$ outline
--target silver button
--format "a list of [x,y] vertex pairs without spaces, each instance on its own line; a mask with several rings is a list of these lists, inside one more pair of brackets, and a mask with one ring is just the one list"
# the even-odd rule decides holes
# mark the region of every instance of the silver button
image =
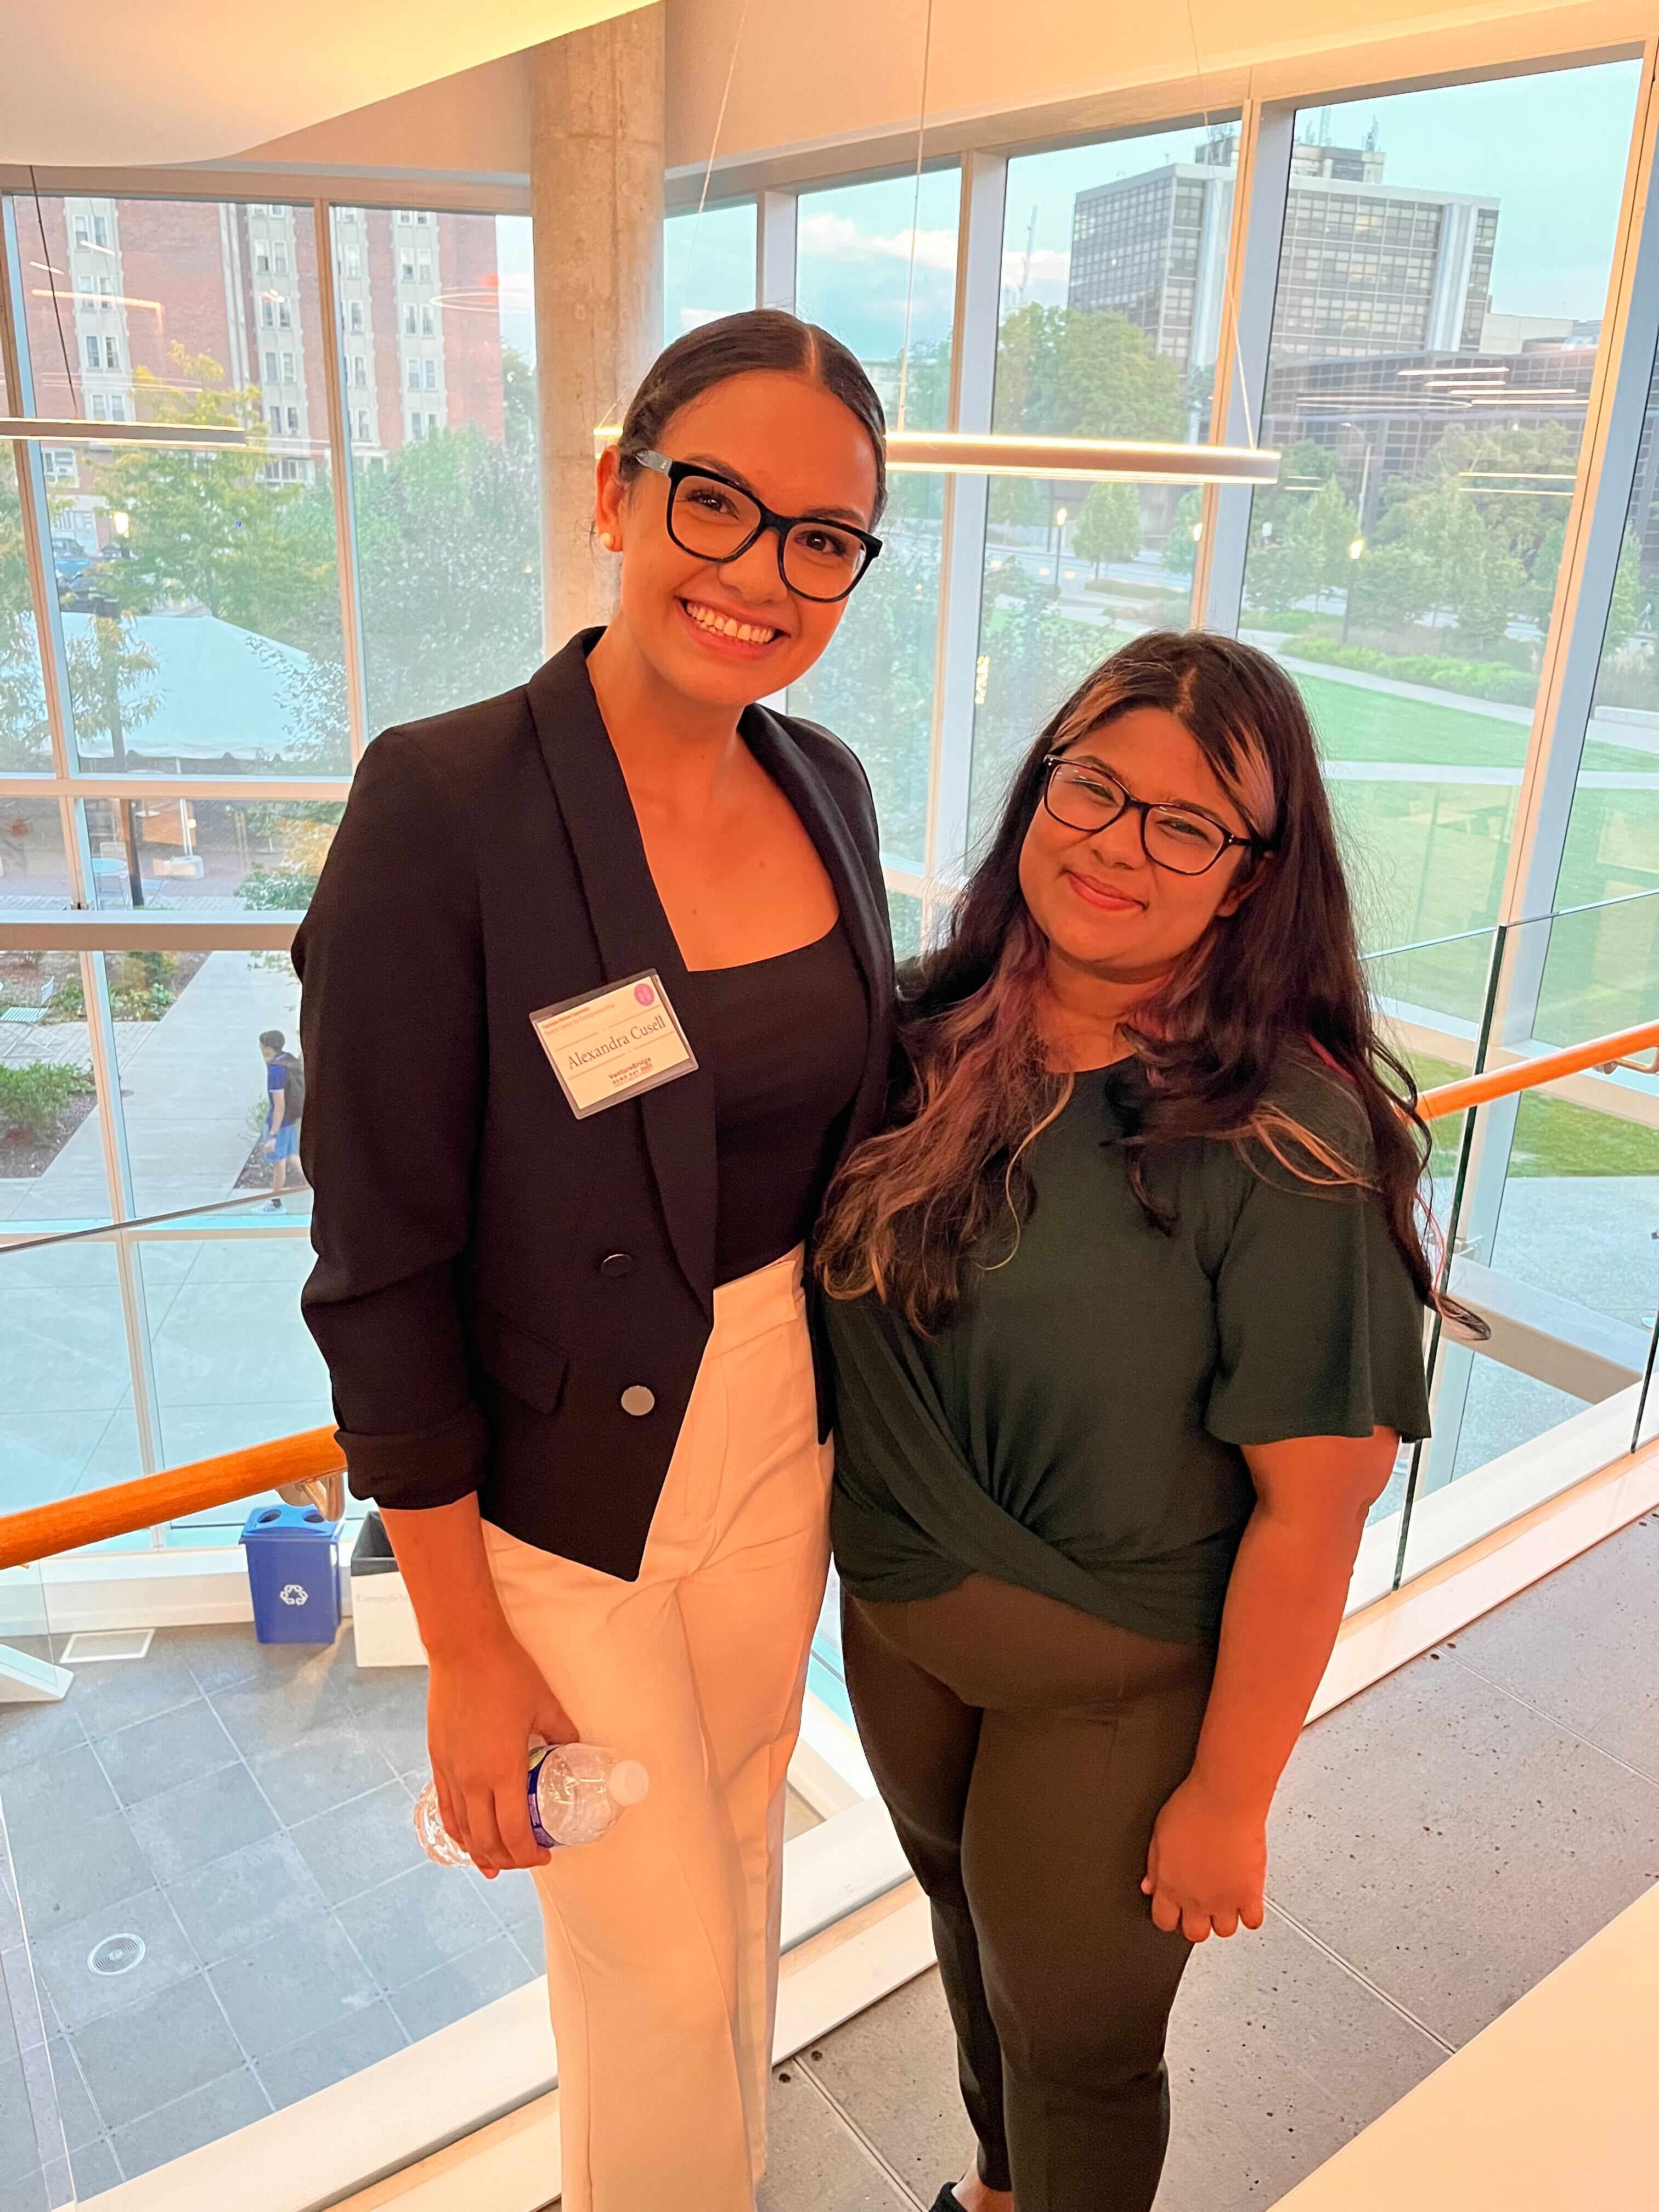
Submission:
[[623,1410],[631,1416],[642,1417],[650,1413],[653,1409],[655,1403],[654,1393],[647,1387],[641,1385],[632,1385],[622,1393],[620,1402]]

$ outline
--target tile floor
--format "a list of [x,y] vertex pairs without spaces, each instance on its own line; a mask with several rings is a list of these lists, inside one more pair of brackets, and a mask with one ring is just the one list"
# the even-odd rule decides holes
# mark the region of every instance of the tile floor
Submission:
[[[1310,1729],[1292,1759],[1273,1819],[1270,1917],[1260,1934],[1205,1947],[1187,1976],[1171,2030],[1174,2132],[1157,2212],[1236,2212],[1270,2205],[1659,1878],[1659,1514],[1608,1540]],[[954,2051],[937,1976],[930,1972],[775,2071],[773,2161],[761,2198],[762,2212],[912,2212],[965,2167],[973,2148],[954,2087]]]
[[[426,1778],[422,1672],[356,1669],[348,1628],[336,1647],[260,1646],[246,1626],[159,1632],[143,1661],[85,1665],[61,1705],[0,1708],[0,1789],[78,2191],[88,2197],[350,2074],[528,1980],[541,1971],[539,1915],[527,1875],[494,1883],[427,1862],[410,1826],[412,1799]],[[27,2118],[0,2083],[0,2172],[20,2170]],[[125,1972],[105,1977],[88,1967],[94,1947],[117,1933],[141,1938],[143,1957]]]
[[[144,1662],[85,1667],[61,1706],[0,1709],[0,1802],[10,1831],[77,2185],[89,2196],[347,2075],[521,1983],[540,1969],[536,1907],[527,1877],[486,1886],[463,1870],[430,1868],[412,1839],[408,1808],[425,1771],[420,1674],[356,1670],[348,1633],[332,1650],[262,1646],[235,1627],[159,1634]],[[1171,2034],[1175,2134],[1158,2212],[1236,2212],[1270,2204],[1659,1877],[1659,1516],[1649,1516],[1309,1729],[1292,1762],[1274,1819],[1271,1917],[1262,1932],[1200,1953],[1186,1980]],[[776,2069],[773,2161],[761,2212],[901,2212],[926,2205],[970,2154],[938,1976],[928,1974]],[[11,2063],[0,2062],[0,2172],[20,2171],[27,2121]],[[145,1956],[118,1978],[89,1972],[90,1950],[113,1933],[139,1936]]]

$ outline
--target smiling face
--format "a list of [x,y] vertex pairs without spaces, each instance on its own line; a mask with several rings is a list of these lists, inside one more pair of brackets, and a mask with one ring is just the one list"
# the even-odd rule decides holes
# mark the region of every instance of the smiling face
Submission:
[[[781,578],[776,534],[768,531],[740,557],[719,565],[681,549],[666,531],[669,480],[647,469],[623,485],[612,450],[599,464],[596,520],[623,555],[618,620],[657,679],[671,690],[702,706],[742,708],[799,679],[823,653],[840,622],[846,603],[817,603],[790,591]],[[809,376],[761,370],[728,379],[703,392],[669,419],[656,448],[670,458],[710,468],[746,489],[773,512],[789,516],[818,516],[871,529],[877,490],[876,461],[868,433],[850,410]]]
[[[1245,848],[1230,847],[1206,873],[1186,876],[1149,861],[1142,847],[1139,814],[1130,807],[1102,830],[1068,828],[1039,804],[1022,846],[1018,878],[1027,908],[1048,941],[1051,975],[1056,964],[1121,988],[1150,989],[1204,937],[1214,921],[1235,911],[1261,876]],[[1212,817],[1234,836],[1246,837],[1252,830],[1192,735],[1173,714],[1155,707],[1130,707],[1066,749],[1066,759],[1106,770],[1138,799],[1183,804]]]

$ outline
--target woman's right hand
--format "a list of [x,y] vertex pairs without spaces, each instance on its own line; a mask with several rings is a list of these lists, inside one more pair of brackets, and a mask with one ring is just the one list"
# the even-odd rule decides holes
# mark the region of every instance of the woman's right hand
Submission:
[[537,1843],[530,1825],[526,1781],[528,1749],[533,1739],[556,1744],[577,1741],[577,1729],[528,1654],[504,1625],[460,1650],[431,1657],[428,1695],[428,1743],[443,1825],[488,1879],[507,1869],[532,1868],[546,1863],[550,1854]]

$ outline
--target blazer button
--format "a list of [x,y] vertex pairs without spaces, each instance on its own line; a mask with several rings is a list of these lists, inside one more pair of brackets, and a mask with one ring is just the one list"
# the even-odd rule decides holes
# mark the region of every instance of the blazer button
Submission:
[[630,1416],[641,1417],[651,1413],[656,1402],[653,1392],[647,1387],[641,1385],[632,1385],[622,1393],[620,1402],[623,1410]]
[[632,1255],[618,1251],[607,1254],[599,1261],[599,1272],[605,1278],[619,1278],[631,1273],[635,1263]]

